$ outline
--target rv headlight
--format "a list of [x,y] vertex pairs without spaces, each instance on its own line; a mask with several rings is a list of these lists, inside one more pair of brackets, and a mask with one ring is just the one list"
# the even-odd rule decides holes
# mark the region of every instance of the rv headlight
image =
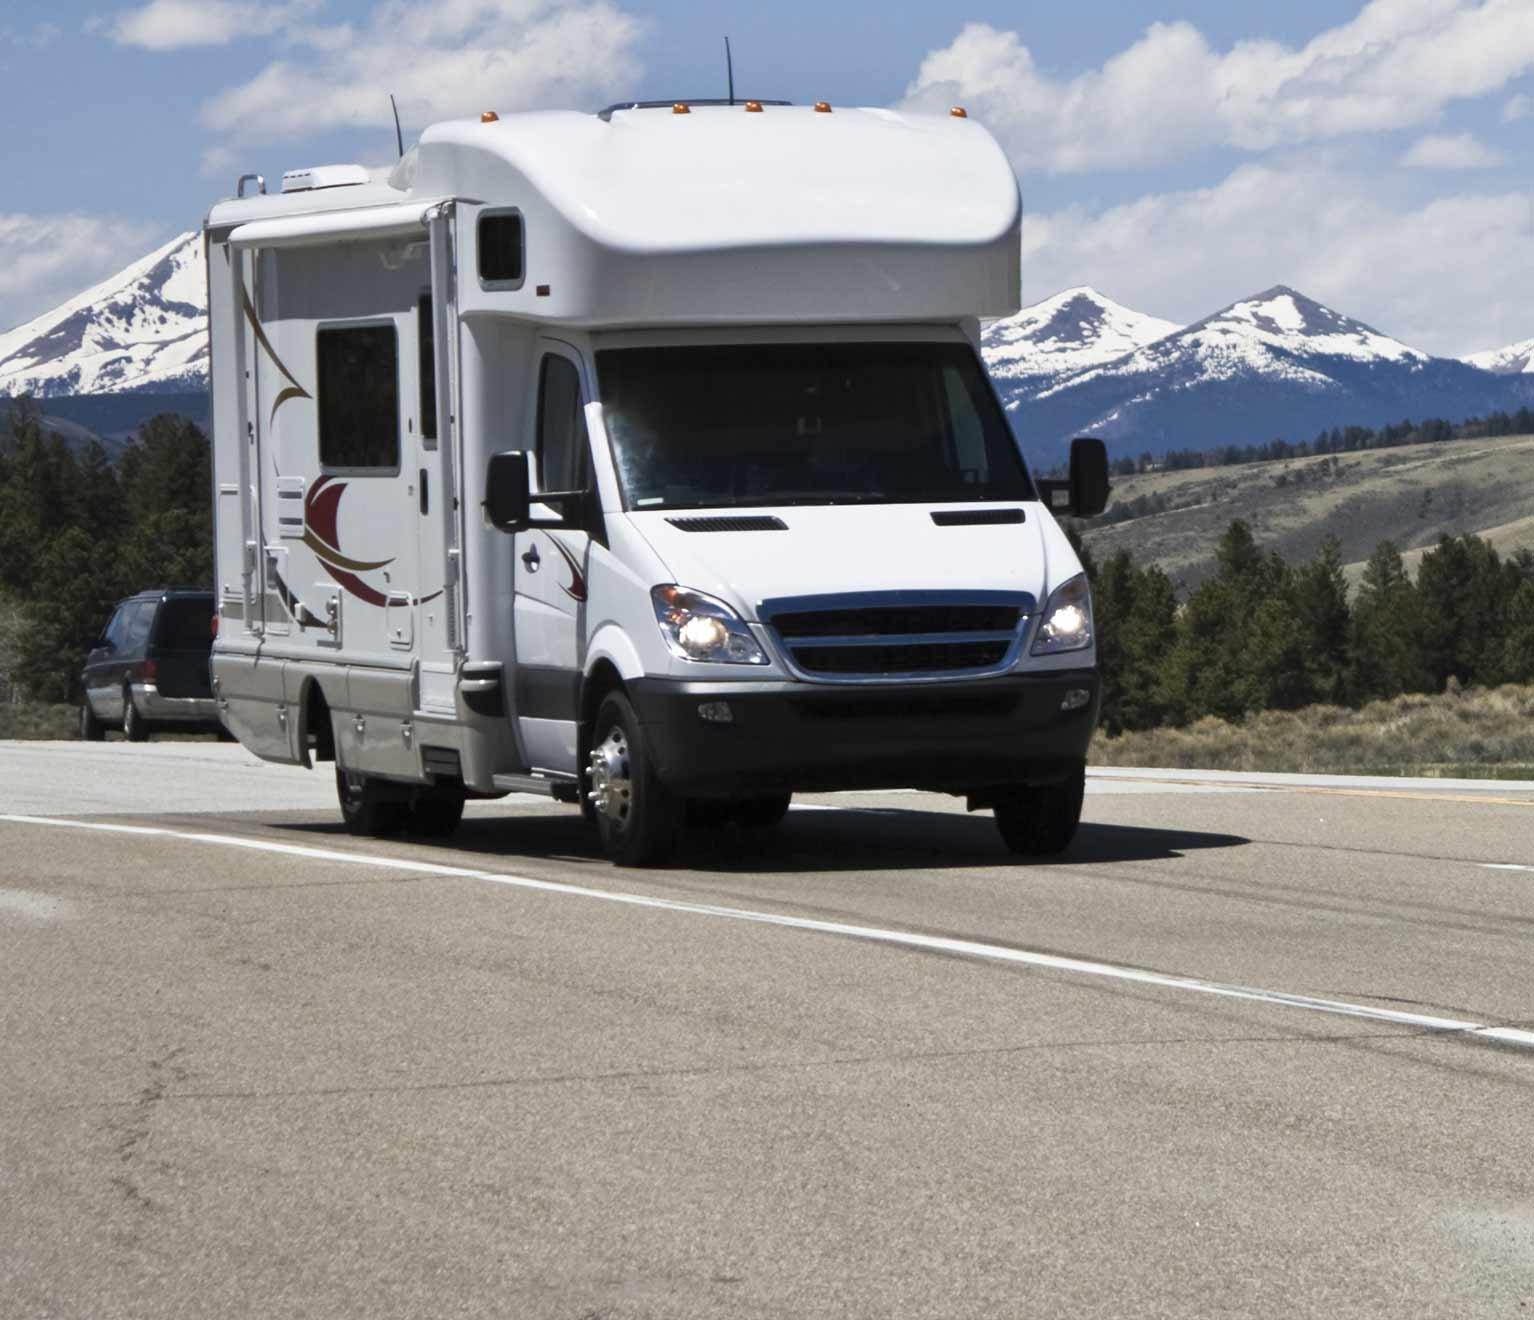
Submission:
[[658,625],[672,653],[682,659],[697,662],[765,665],[768,658],[749,628],[729,606],[709,596],[674,585],[663,585],[652,588],[652,600]]
[[1040,655],[1084,649],[1093,642],[1093,622],[1091,598],[1087,579],[1084,574],[1070,579],[1055,590],[1047,602],[1042,622],[1032,647],[1032,654]]

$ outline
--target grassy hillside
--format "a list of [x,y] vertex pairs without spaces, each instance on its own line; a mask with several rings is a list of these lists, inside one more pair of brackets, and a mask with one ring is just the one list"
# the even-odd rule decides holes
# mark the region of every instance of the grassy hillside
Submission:
[[[1175,580],[1193,587],[1213,569],[1213,549],[1221,532],[1237,517],[1248,521],[1259,543],[1294,562],[1309,558],[1326,535],[1337,535],[1354,579],[1378,541],[1389,538],[1407,551],[1430,549],[1441,534],[1475,533],[1489,539],[1503,555],[1523,546],[1534,548],[1534,436],[1466,440],[1236,466],[1116,477],[1109,506],[1144,498],[1159,510],[1118,523],[1088,525],[1086,544],[1099,559],[1127,547],[1139,563],[1157,562]],[[1408,567],[1414,570],[1416,556],[1407,556]]]

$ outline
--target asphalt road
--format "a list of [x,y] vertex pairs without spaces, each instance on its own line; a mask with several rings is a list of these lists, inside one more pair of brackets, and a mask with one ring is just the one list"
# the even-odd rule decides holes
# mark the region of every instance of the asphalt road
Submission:
[[530,798],[474,806],[452,846],[358,840],[340,831],[328,776],[263,766],[230,745],[0,743],[0,1317],[494,1317],[623,1320],[640,1317],[1534,1316],[1534,786],[1107,773],[1092,779],[1084,829],[1070,858],[1044,865],[1014,865],[988,819],[926,794],[810,798],[772,836],[700,833],[671,871],[616,871],[597,858],[573,811]]

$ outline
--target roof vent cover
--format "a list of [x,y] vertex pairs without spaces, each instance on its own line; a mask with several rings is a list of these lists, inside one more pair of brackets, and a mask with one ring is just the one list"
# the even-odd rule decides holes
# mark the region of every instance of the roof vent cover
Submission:
[[284,194],[329,188],[367,184],[371,179],[366,167],[356,164],[340,164],[313,167],[285,172],[283,176],[281,190]]

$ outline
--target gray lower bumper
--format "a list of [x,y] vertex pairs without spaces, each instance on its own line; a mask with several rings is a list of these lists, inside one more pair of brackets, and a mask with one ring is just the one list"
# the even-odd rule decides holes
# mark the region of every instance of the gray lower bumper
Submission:
[[217,703],[214,698],[175,698],[162,695],[155,684],[141,683],[132,685],[132,695],[139,714],[148,720],[155,722],[217,725],[219,721]]

